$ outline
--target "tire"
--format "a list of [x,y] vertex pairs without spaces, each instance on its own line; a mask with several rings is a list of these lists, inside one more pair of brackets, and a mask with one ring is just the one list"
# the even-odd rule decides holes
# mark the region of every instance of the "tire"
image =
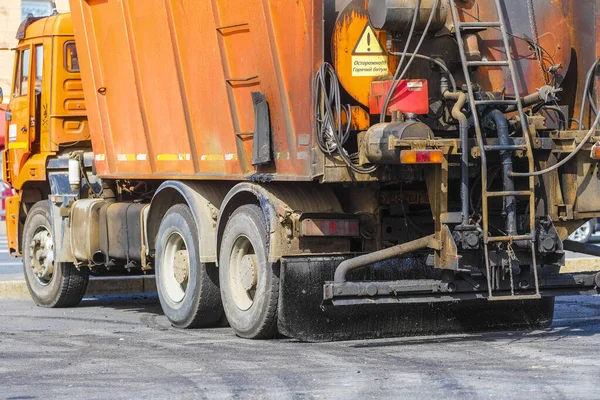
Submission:
[[590,220],[585,223],[569,236],[570,240],[581,243],[588,243],[591,238],[594,232],[595,224]]
[[250,339],[265,339],[277,337],[277,314],[279,291],[279,266],[268,262],[269,247],[268,240],[268,231],[264,215],[260,207],[253,205],[245,205],[236,210],[230,218],[223,233],[219,262],[219,273],[224,310],[230,325],[238,336]]
[[183,204],[178,204],[169,209],[162,220],[156,240],[156,269],[155,274],[158,294],[163,311],[174,327],[185,329],[207,327],[217,325],[223,314],[218,281],[218,273],[215,264],[205,264],[200,262],[199,249],[198,228],[188,206]]
[[28,289],[34,301],[38,306],[50,308],[73,307],[79,304],[85,294],[89,279],[89,270],[85,268],[78,270],[73,263],[54,263],[54,243],[52,235],[53,230],[50,218],[52,205],[50,201],[40,201],[34,205],[28,214],[23,231],[23,257],[24,273]]

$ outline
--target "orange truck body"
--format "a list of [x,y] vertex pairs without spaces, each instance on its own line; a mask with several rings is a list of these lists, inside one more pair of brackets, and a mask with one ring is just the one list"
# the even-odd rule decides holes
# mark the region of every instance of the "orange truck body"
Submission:
[[263,92],[269,103],[275,163],[275,169],[264,173],[277,173],[277,180],[311,180],[312,146],[311,89],[315,66],[322,62],[323,43],[319,43],[323,5],[317,0],[290,2],[252,0],[175,2],[159,0],[135,1],[78,1],[70,1],[87,101],[97,173],[100,177],[139,179],[243,179],[257,172],[251,164],[254,122],[251,92]]

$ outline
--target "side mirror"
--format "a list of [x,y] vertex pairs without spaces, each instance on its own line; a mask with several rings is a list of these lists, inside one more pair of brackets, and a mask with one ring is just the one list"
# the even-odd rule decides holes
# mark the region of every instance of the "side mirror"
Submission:
[[4,103],[3,102],[3,91],[1,87],[0,88],[0,104]]

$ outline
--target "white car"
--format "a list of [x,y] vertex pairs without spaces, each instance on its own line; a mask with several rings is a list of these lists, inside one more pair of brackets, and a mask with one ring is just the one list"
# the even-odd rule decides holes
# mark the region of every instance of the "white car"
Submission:
[[594,219],[590,220],[585,223],[569,236],[569,240],[575,241],[581,243],[586,243],[590,241],[593,237],[600,229],[600,225],[598,224],[598,220],[594,218]]

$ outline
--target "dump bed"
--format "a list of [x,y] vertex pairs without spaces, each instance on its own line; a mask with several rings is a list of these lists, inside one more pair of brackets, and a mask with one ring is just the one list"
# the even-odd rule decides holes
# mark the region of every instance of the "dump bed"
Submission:
[[[322,21],[320,0],[285,1],[239,0],[200,1],[127,0],[70,0],[89,115],[97,172],[101,177],[204,179],[242,179],[258,173],[269,175],[268,179],[311,180],[311,84],[315,66],[322,62],[321,25],[314,21]],[[264,94],[268,105],[271,138],[265,135],[264,122],[260,140],[272,141],[274,161],[255,168],[251,163],[255,126],[252,92]]]

